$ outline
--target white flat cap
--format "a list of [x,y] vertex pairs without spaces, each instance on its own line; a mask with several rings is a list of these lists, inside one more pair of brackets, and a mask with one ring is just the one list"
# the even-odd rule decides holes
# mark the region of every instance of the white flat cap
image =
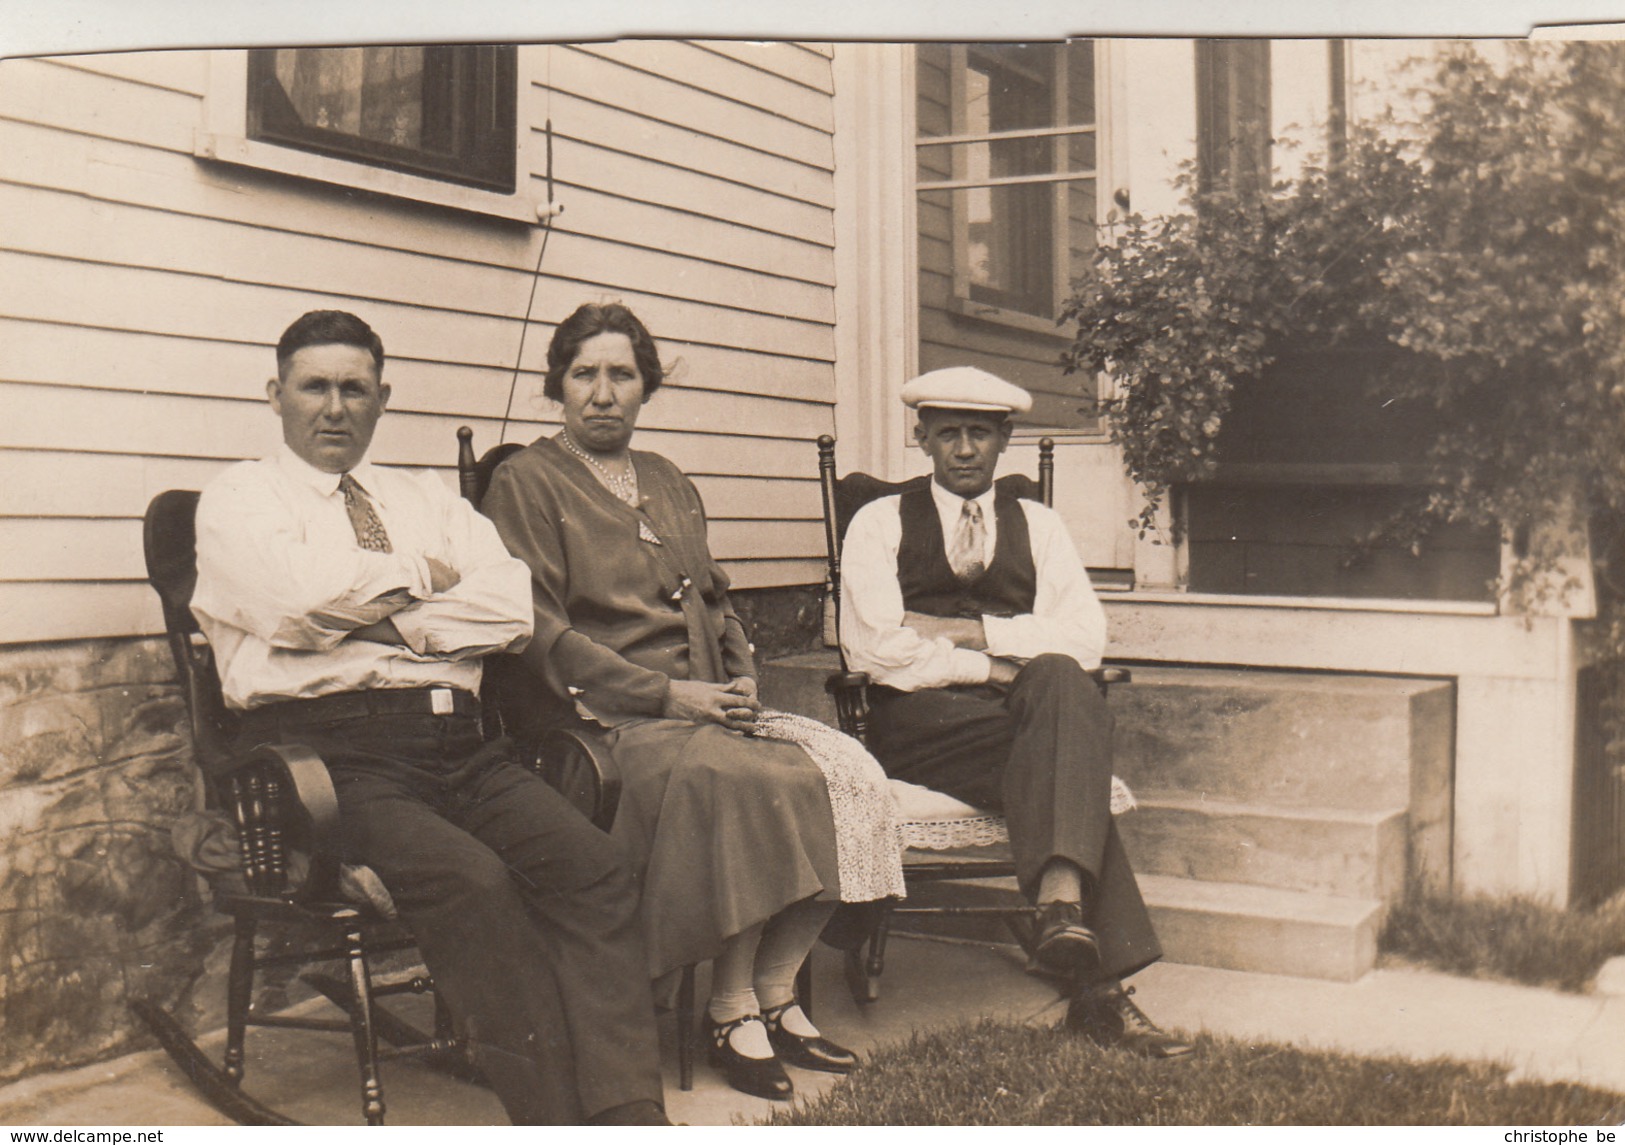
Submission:
[[929,407],[950,408],[1023,414],[1031,410],[1032,400],[1029,392],[977,367],[961,366],[930,371],[915,378],[904,385],[901,396],[904,403],[910,408]]

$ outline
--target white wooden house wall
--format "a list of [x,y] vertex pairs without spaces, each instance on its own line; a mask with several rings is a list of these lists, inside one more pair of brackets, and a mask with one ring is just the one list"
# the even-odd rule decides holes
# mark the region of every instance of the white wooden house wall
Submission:
[[[473,425],[479,450],[497,442],[542,230],[193,157],[209,80],[210,52],[152,52],[3,62],[0,79],[0,645],[160,632],[159,613],[140,560],[140,514],[157,490],[199,486],[230,462],[267,453],[280,435],[263,397],[279,332],[307,308],[350,308],[384,338],[394,399],[372,452],[383,463],[439,468],[451,480],[457,425]],[[521,118],[536,133],[552,119],[557,197],[567,207],[549,244],[507,438],[528,442],[556,417],[539,385],[551,325],[582,301],[620,299],[640,313],[676,370],[641,418],[637,445],[664,453],[694,477],[708,503],[713,547],[740,587],[817,583],[821,543],[813,438],[834,427],[834,197],[831,50],[825,45],[631,42],[520,48]]]

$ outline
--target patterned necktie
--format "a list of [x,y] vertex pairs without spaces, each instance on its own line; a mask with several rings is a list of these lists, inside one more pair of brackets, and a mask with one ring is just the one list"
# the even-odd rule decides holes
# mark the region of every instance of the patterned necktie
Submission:
[[388,553],[392,548],[387,532],[371,501],[351,475],[347,473],[340,478],[339,488],[344,494],[345,507],[360,547],[366,550]]
[[986,536],[981,505],[974,500],[965,500],[948,556],[949,562],[957,578],[963,583],[969,584],[979,578],[985,571],[983,556]]

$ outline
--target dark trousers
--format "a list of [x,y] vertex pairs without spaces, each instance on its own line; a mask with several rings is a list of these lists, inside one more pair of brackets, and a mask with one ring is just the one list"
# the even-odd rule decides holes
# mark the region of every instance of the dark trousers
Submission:
[[478,718],[469,716],[389,715],[310,723],[289,716],[252,719],[247,729],[252,738],[305,744],[322,756],[335,782],[346,858],[376,870],[416,938],[426,965],[514,1124],[574,1124],[613,1106],[640,1100],[663,1101],[647,961],[636,915],[637,898],[618,846],[535,775],[510,761],[506,743],[482,745]]
[[1069,656],[1045,655],[1026,663],[1008,689],[994,684],[903,693],[875,688],[869,722],[871,748],[889,775],[949,794],[974,805],[1004,813],[1019,883],[1028,898],[1035,897],[1043,868],[1054,859],[1068,860],[1086,872],[1095,886],[1090,922],[1100,942],[1103,978],[1125,978],[1161,956],[1161,949],[1110,811],[1113,717],[1095,681]]

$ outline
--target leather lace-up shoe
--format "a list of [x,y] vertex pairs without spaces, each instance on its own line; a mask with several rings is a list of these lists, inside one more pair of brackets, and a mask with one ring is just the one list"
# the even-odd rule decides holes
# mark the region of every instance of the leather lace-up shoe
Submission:
[[730,1036],[734,1030],[749,1023],[762,1021],[759,1015],[752,1014],[726,1023],[709,1022],[711,1044],[709,1056],[712,1064],[718,1067],[731,1087],[741,1092],[770,1100],[788,1100],[794,1095],[794,1086],[777,1057],[759,1058],[747,1057],[732,1046]]
[[1100,960],[1098,942],[1094,932],[1082,924],[1082,908],[1077,903],[1058,901],[1041,905],[1037,910],[1036,933],[1032,953],[1039,967],[1052,973],[1072,976],[1076,982],[1088,982],[1098,971]]
[[1185,1057],[1193,1053],[1193,1045],[1157,1027],[1130,999],[1135,990],[1114,984],[1087,992],[1074,998],[1069,1005],[1065,1025],[1068,1030],[1087,1036],[1098,1045],[1107,1048],[1118,1048],[1149,1059],[1172,1059]]
[[803,1069],[842,1074],[850,1072],[859,1062],[856,1054],[820,1035],[808,1036],[796,1034],[784,1029],[782,1023],[783,1017],[796,1003],[792,1002],[776,1007],[764,1008],[762,1017],[767,1029],[769,1039],[781,1061],[789,1065]]

